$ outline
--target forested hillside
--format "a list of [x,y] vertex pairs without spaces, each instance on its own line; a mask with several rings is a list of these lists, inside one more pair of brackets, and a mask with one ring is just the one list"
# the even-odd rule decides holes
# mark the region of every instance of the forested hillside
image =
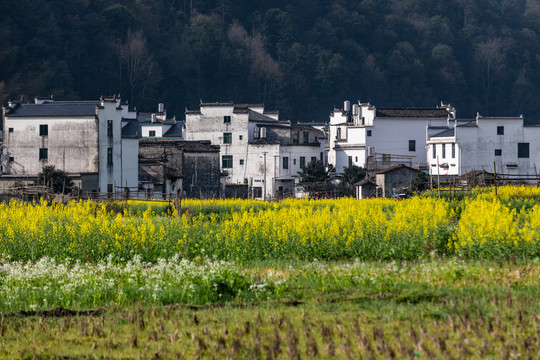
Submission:
[[0,40],[0,101],[53,95],[58,99],[87,99],[118,93],[132,105],[143,111],[152,111],[158,102],[164,102],[170,114],[182,119],[185,107],[195,108],[201,100],[265,103],[267,108],[280,110],[283,118],[299,121],[326,121],[333,106],[342,106],[343,100],[360,100],[380,106],[433,106],[443,101],[456,106],[459,117],[473,117],[477,111],[484,115],[524,115],[528,121],[540,120],[540,1],[536,0],[264,0],[18,0],[0,2]]

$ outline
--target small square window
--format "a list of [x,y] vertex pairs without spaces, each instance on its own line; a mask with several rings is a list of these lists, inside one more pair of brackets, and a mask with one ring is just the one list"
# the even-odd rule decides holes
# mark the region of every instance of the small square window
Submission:
[[14,128],[10,127],[9,129],[8,127],[8,132],[11,133],[15,132],[14,131]]
[[14,162],[14,157],[10,156],[9,158],[9,162],[11,163]]
[[239,135],[239,140],[243,140],[243,135]]
[[244,165],[244,159],[240,159],[239,162],[240,165]]
[[224,116],[224,123],[231,123],[231,116]]
[[497,126],[497,135],[504,135],[504,126]]
[[46,124],[40,124],[40,130],[39,135],[42,136],[48,136],[48,125]]
[[495,149],[495,154],[493,155],[497,156],[501,156],[502,154],[502,149]]
[[372,130],[367,130],[366,133],[367,131],[367,136],[370,137],[372,136]]
[[47,160],[48,158],[48,148],[40,148],[39,151],[39,160]]
[[149,133],[149,137],[155,137],[156,135],[156,131],[154,130],[150,130]]
[[317,159],[317,157],[311,157],[310,163],[311,162],[318,160]]

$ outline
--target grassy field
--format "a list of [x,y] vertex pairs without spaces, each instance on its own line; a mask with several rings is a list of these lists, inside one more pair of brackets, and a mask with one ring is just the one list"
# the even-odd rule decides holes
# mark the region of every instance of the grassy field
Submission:
[[530,187],[502,187],[496,197],[491,189],[478,190],[452,199],[439,199],[432,193],[401,201],[385,200],[288,200],[277,202],[223,200],[217,201],[184,200],[177,208],[167,203],[122,202],[114,203],[76,202],[68,203],[0,204],[0,358],[235,358],[256,359],[357,358],[536,358],[540,351],[540,189]]
[[0,321],[0,358],[238,358],[271,359],[340,358],[347,359],[370,358],[522,358],[535,358],[540,350],[540,288],[539,284],[540,262],[519,263],[446,260],[406,263],[323,263],[267,264],[263,267],[244,268],[242,273],[274,277],[276,283],[264,299],[238,293],[233,299],[203,304],[185,303],[160,304],[148,299],[132,306],[87,307],[81,304],[78,311],[55,308],[4,313]]

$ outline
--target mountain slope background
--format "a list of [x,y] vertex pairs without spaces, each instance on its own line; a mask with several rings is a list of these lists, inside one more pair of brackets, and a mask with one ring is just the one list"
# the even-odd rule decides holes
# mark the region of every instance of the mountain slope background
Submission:
[[121,0],[20,0],[15,2],[0,1],[0,39],[0,100],[4,105],[9,99],[30,101],[34,96],[62,99],[94,99],[101,95],[119,94],[140,111],[153,111],[158,102],[165,102],[169,114],[181,119],[186,108],[196,108],[200,101],[232,101],[239,103],[265,103],[266,108],[280,110],[282,118],[297,121],[326,121],[334,106],[342,107],[343,100],[370,102],[379,107],[430,107],[445,102],[455,106],[459,117],[474,117],[478,111],[482,115],[523,115],[528,122],[540,122],[540,0],[298,0],[293,2],[274,0]]

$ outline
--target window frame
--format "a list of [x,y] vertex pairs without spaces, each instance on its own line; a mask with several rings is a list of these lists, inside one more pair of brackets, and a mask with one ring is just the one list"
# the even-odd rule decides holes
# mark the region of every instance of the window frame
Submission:
[[497,126],[497,135],[504,135],[504,126]]
[[415,152],[416,150],[416,140],[409,140],[409,152]]
[[221,164],[223,169],[228,169],[233,168],[233,155],[222,155],[222,160]]
[[232,133],[230,132],[227,132],[223,133],[223,144],[232,144]]
[[113,121],[111,120],[107,120],[107,137],[113,137]]
[[502,149],[494,149],[494,156],[502,156]]
[[518,152],[517,157],[520,158],[530,158],[530,143],[518,143]]
[[39,148],[39,160],[48,160],[48,148]]
[[304,168],[306,165],[306,161],[305,156],[300,156],[299,160],[299,164],[300,168]]
[[289,168],[289,157],[285,156],[282,159],[282,167],[284,170],[288,170]]
[[149,130],[149,135],[147,136],[152,137],[156,137],[156,131],[154,130]]
[[42,136],[48,136],[48,124],[40,124],[39,127],[39,135]]
[[231,116],[229,115],[227,115],[223,117],[223,123],[231,123]]
[[110,147],[108,148],[107,149],[107,166],[109,166],[113,165],[113,149],[114,148]]

